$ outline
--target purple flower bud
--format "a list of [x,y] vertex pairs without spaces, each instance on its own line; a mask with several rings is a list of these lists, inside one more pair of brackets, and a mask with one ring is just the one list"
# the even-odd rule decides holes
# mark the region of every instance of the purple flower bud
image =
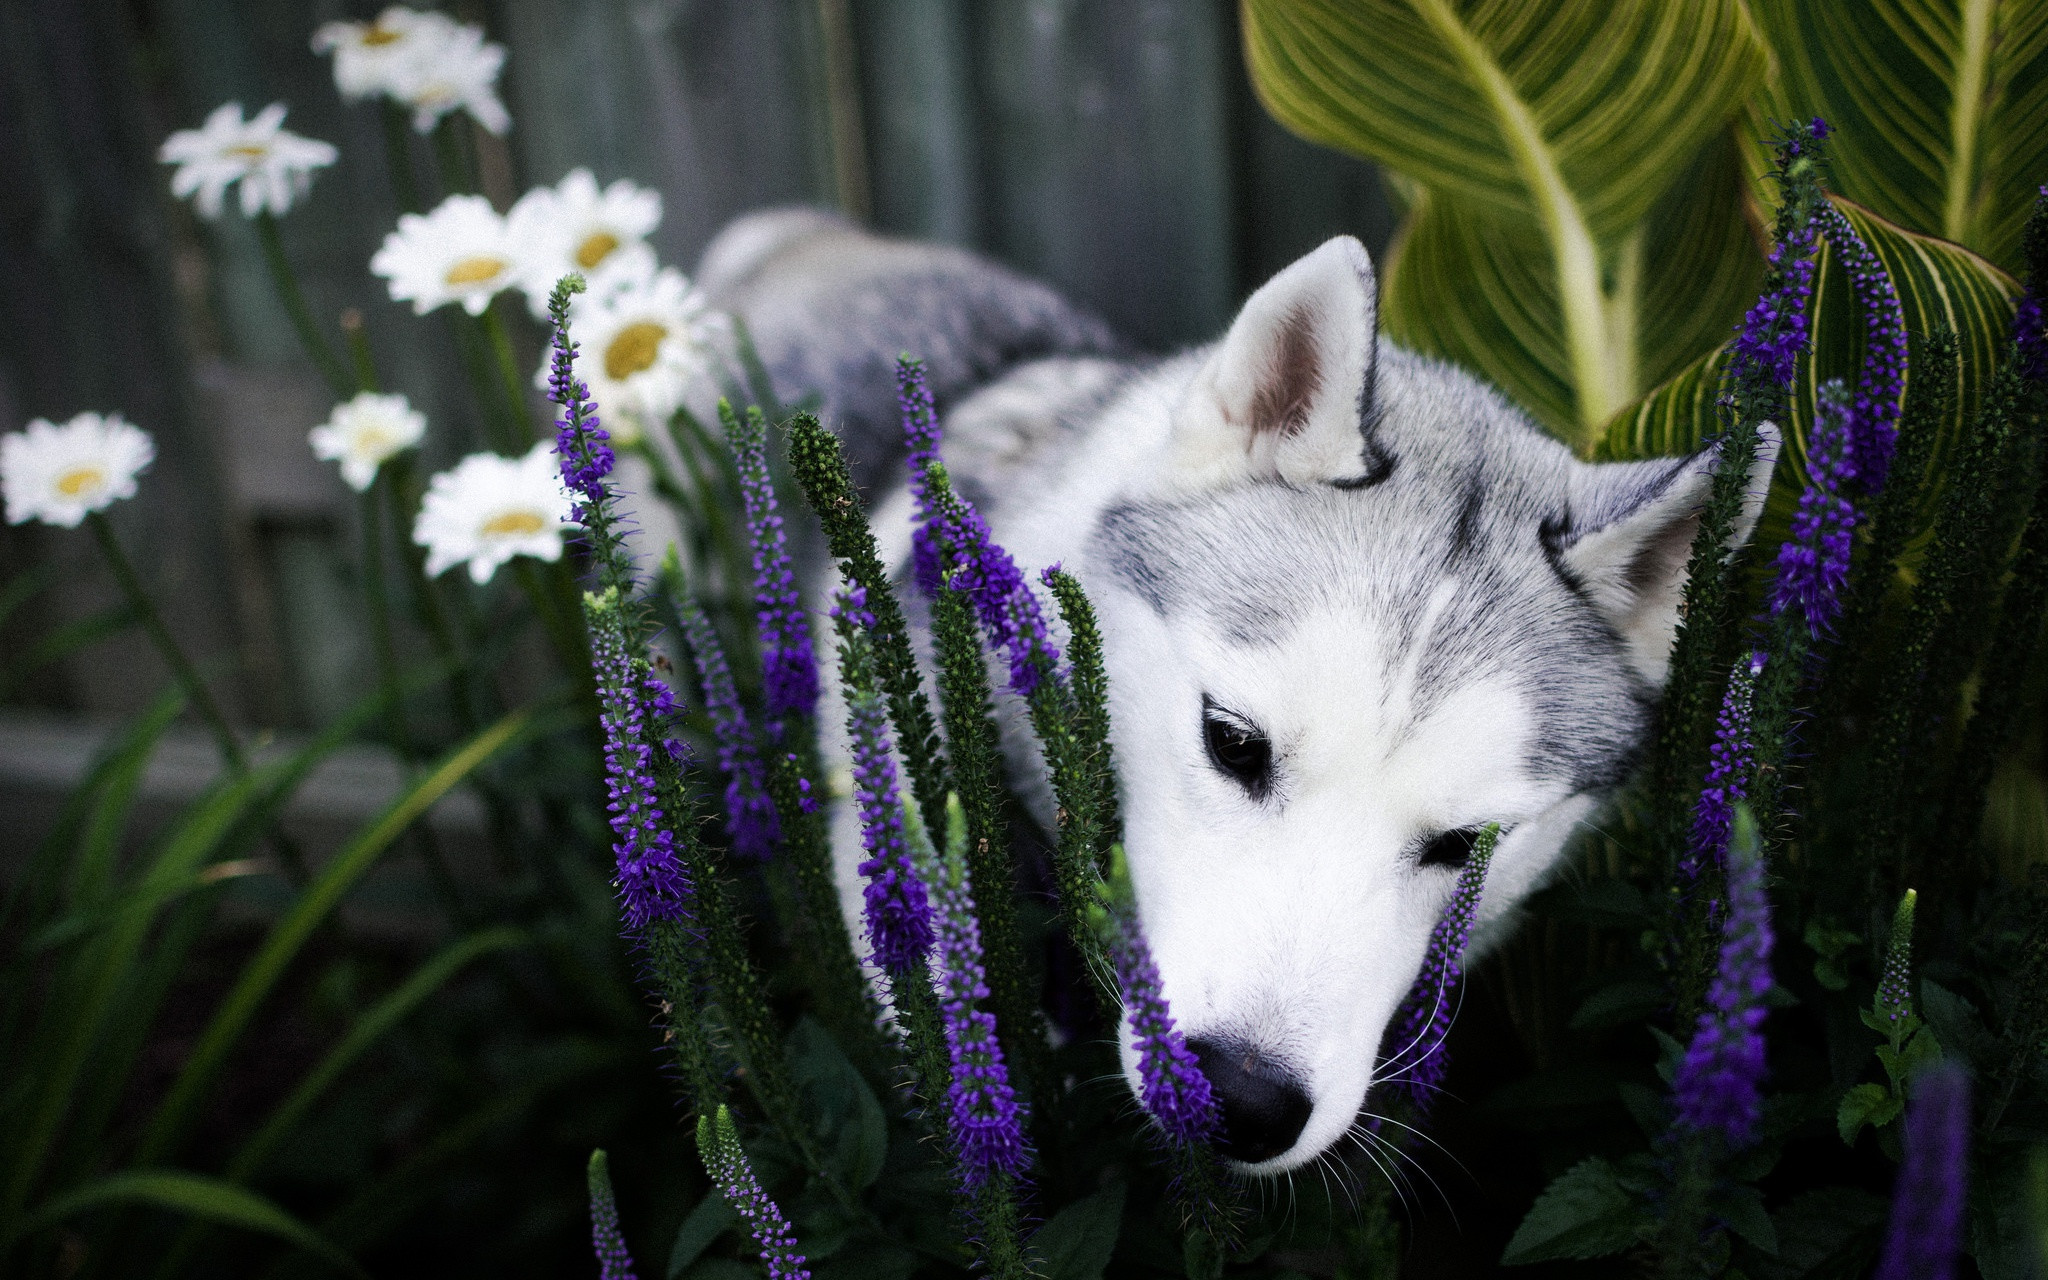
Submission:
[[735,853],[755,859],[767,859],[780,837],[778,817],[766,786],[765,772],[750,723],[740,702],[727,660],[710,619],[693,599],[681,608],[684,637],[696,659],[704,698],[717,743],[720,772],[725,779],[726,827]]
[[1911,991],[1911,944],[1917,896],[1916,890],[1907,889],[1896,911],[1887,948],[1887,957],[1875,998],[1877,1011],[1895,1028],[1906,1018],[1914,1015]]
[[[1490,824],[1479,837],[1460,873],[1451,898],[1432,933],[1421,970],[1397,1020],[1397,1051],[1389,1065],[1417,1110],[1426,1110],[1438,1089],[1448,1064],[1445,1044],[1453,1017],[1452,995],[1462,979],[1462,962],[1481,899],[1485,878],[1500,830]],[[1402,1067],[1401,1059],[1409,1057],[1413,1065]]]
[[798,1251],[797,1239],[786,1217],[762,1187],[743,1151],[729,1109],[722,1104],[714,1115],[699,1115],[697,1139],[706,1170],[731,1208],[747,1223],[771,1280],[810,1280],[806,1257]]
[[1221,1117],[1211,1086],[1171,1015],[1158,971],[1135,914],[1121,909],[1111,919],[1110,956],[1117,976],[1138,1057],[1142,1104],[1170,1138],[1183,1143],[1203,1143],[1220,1131]]
[[732,442],[747,516],[753,562],[755,598],[762,656],[765,714],[774,722],[788,716],[809,717],[815,713],[819,690],[815,653],[787,547],[785,530],[767,463],[765,428],[758,415],[751,413],[739,425]]
[[947,1114],[966,1186],[977,1187],[993,1176],[1022,1173],[1028,1160],[1022,1114],[1011,1087],[993,1015],[978,1006],[989,997],[980,934],[965,857],[966,836],[964,815],[956,798],[949,801],[949,828],[946,852],[927,864],[937,890],[937,966],[933,974],[951,1066]]
[[588,1169],[588,1181],[594,1250],[600,1265],[600,1280],[637,1280],[629,1251],[623,1239],[605,1153],[600,1150],[593,1152]]
[[1842,591],[1847,579],[1857,512],[1843,491],[1856,476],[1851,454],[1853,418],[1841,380],[1833,378],[1821,388],[1814,425],[1808,440],[1808,481],[1792,520],[1789,538],[1780,546],[1768,607],[1774,617],[1796,607],[1810,633],[1817,637],[1830,634],[1843,606]]
[[1902,1161],[1897,1177],[1885,1248],[1875,1280],[1950,1280],[1961,1244],[1962,1217],[1967,1197],[1967,1153],[1972,1114],[1969,1077],[1959,1065],[1945,1062],[1928,1070],[1918,1082],[1906,1115]]
[[1754,1141],[1760,1118],[1760,1086],[1765,1070],[1765,1046],[1761,1029],[1767,1011],[1762,1001],[1772,985],[1770,962],[1774,939],[1761,855],[1754,828],[1745,810],[1738,813],[1736,837],[1729,844],[1727,856],[1727,896],[1717,974],[1673,1084],[1678,1127],[1696,1134],[1719,1134],[1730,1149],[1741,1149]]
[[673,706],[665,685],[650,674],[641,673],[627,653],[616,597],[589,598],[590,630],[604,748],[610,818],[624,918],[628,928],[638,931],[655,921],[681,918],[687,911],[691,885],[660,806],[652,764],[659,726],[649,726],[650,706]]
[[579,345],[570,340],[567,318],[569,295],[583,287],[580,279],[572,278],[575,286],[567,291],[558,285],[552,302],[553,324],[549,398],[565,410],[557,425],[557,453],[565,487],[592,503],[602,503],[606,496],[604,480],[612,470],[615,461],[608,434],[602,428],[586,384],[574,378],[574,363]]
[[2018,367],[2022,377],[2034,381],[2048,381],[2048,317],[2044,317],[2042,295],[2048,288],[2048,279],[2040,278],[2040,263],[2048,257],[2048,246],[2035,237],[2048,238],[2048,184],[2038,189],[2035,210],[2029,222],[2029,239],[2025,254],[2032,261],[2025,291],[2017,306],[2014,323],[2014,339],[2018,353]]
[[1865,350],[1857,390],[1848,412],[1849,437],[1842,479],[1854,481],[1864,492],[1875,493],[1883,487],[1895,449],[1907,358],[1907,335],[1901,302],[1887,270],[1845,215],[1831,203],[1823,206],[1816,220],[1849,277],[1864,318]]
[[849,737],[852,745],[856,805],[861,818],[863,845],[869,855],[857,868],[866,879],[864,894],[866,927],[875,963],[893,974],[904,972],[929,955],[934,941],[932,910],[926,885],[913,864],[905,836],[905,822],[886,711],[874,680],[866,630],[875,624],[867,608],[864,589],[854,585],[842,593],[833,613],[842,623]]
[[1692,820],[1686,853],[1679,863],[1680,887],[1688,892],[1706,867],[1723,867],[1736,804],[1743,800],[1754,763],[1755,746],[1751,736],[1755,683],[1766,662],[1763,651],[1753,651],[1735,663],[1724,697],[1710,754],[1710,765]]

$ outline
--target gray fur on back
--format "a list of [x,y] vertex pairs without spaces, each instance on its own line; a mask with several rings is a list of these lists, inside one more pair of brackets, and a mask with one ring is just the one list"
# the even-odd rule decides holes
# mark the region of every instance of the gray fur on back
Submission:
[[903,449],[894,373],[899,352],[922,358],[940,412],[1022,363],[1057,354],[1116,355],[1123,347],[1104,323],[1043,285],[962,249],[879,238],[824,210],[793,208],[749,214],[728,226],[705,250],[696,277],[713,305],[742,319],[780,398],[790,403],[811,394],[822,395],[821,417],[842,440],[857,484],[871,495],[888,478]]

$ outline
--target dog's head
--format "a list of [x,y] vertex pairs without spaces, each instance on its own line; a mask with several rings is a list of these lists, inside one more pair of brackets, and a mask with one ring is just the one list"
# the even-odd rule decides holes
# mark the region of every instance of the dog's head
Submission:
[[[1481,918],[1496,918],[1532,889],[1601,792],[1620,780],[1640,747],[1666,670],[1691,542],[1714,474],[1711,450],[1682,460],[1584,464],[1472,377],[1378,341],[1371,262],[1349,237],[1328,242],[1256,292],[1175,405],[1163,466],[1110,507],[1089,546],[1109,665],[1130,864],[1142,917],[1173,1011],[1220,1096],[1226,1153],[1257,1173],[1281,1173],[1332,1147],[1360,1116],[1388,1021],[1411,984],[1479,826],[1501,823]],[[1739,536],[1748,537],[1776,450],[1767,439]]]

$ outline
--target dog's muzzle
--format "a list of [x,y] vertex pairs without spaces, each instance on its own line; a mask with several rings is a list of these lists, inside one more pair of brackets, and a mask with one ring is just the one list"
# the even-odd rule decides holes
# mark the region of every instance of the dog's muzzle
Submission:
[[1229,1158],[1252,1166],[1283,1155],[1296,1143],[1312,1111],[1312,1100],[1298,1079],[1284,1066],[1241,1040],[1190,1038],[1188,1044],[1211,1085],[1222,1115],[1223,1131],[1217,1147]]

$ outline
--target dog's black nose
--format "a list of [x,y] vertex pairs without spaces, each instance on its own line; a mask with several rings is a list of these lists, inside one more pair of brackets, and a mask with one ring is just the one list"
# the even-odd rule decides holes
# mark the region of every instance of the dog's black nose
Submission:
[[1225,1155],[1250,1165],[1277,1157],[1293,1146],[1311,1114],[1312,1102],[1303,1086],[1285,1067],[1238,1040],[1191,1038],[1188,1043],[1211,1085],[1222,1114],[1224,1129],[1217,1146]]

